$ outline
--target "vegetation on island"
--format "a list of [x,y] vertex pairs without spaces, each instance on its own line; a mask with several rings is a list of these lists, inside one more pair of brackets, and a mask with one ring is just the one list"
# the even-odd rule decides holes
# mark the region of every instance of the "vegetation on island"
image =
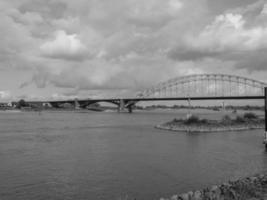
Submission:
[[202,119],[195,115],[192,115],[185,119],[176,119],[161,125],[155,127],[163,129],[180,131],[195,132],[203,132],[220,131],[241,130],[254,129],[259,128],[263,128],[264,126],[264,119],[259,118],[256,114],[252,112],[247,112],[249,113],[245,113],[242,115],[238,115],[234,118],[232,118],[228,115],[223,116],[221,120]]
[[16,106],[16,108],[20,109],[24,107],[30,107],[29,103],[27,103],[24,99],[20,99],[22,100],[19,100]]

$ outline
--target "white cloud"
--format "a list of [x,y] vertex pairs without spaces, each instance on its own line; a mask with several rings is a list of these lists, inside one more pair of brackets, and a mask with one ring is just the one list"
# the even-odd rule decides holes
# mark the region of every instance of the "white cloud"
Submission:
[[195,35],[191,35],[185,36],[185,40],[183,44],[170,51],[170,56],[175,59],[186,60],[196,60],[208,57],[213,57],[223,59],[233,59],[237,56],[246,58],[245,54],[256,54],[257,51],[263,50],[267,50],[267,25],[263,24],[258,25],[247,25],[246,19],[240,14],[227,13],[222,15],[217,16],[211,24],[206,26],[201,32]]
[[9,91],[0,91],[0,100],[7,100],[11,98],[11,95]]
[[77,35],[78,34],[72,34],[68,35],[64,30],[59,30],[54,33],[55,37],[55,39],[51,41],[48,41],[41,45],[40,49],[43,54],[44,55],[48,57],[54,58],[69,59],[79,59],[84,58],[86,51],[86,47],[82,44]]
[[183,7],[183,3],[179,0],[169,0],[169,8],[171,12],[171,13],[175,14]]
[[58,93],[54,93],[51,95],[51,99],[54,100],[63,100],[70,99],[74,99],[78,98],[78,96],[72,95],[66,95]]
[[267,13],[267,4],[265,4],[261,12],[261,14],[266,15]]
[[187,42],[194,48],[205,49],[210,51],[221,52],[219,51],[237,50],[244,51],[251,50],[255,50],[261,48],[267,48],[267,27],[263,26],[248,27],[250,28],[245,27],[246,22],[242,15],[237,14],[227,13],[228,14],[218,16],[211,25],[207,26],[197,37],[188,39]]

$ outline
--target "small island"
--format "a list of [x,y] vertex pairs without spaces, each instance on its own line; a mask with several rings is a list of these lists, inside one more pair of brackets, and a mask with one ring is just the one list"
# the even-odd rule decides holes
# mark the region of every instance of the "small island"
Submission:
[[222,116],[224,117],[220,120],[218,120],[200,119],[198,116],[194,115],[189,116],[187,119],[173,119],[172,121],[159,125],[158,124],[155,128],[173,131],[188,132],[213,132],[232,131],[236,131],[254,129],[260,129],[264,128],[264,119],[259,118],[256,114],[250,112],[248,113],[244,113],[244,115],[240,116],[241,115],[236,116],[233,120],[229,115]]

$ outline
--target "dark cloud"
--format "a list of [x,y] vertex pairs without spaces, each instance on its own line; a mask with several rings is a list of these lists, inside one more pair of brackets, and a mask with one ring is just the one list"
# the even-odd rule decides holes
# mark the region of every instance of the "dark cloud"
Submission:
[[167,54],[169,58],[174,60],[181,61],[196,61],[211,57],[217,57],[221,54],[220,53],[212,51],[199,50],[195,49],[190,49],[186,47],[182,47],[184,48],[177,48],[172,50],[167,53],[169,54]]
[[252,53],[251,52],[247,53],[241,57],[240,55],[237,59],[237,62],[236,67],[242,69],[246,69],[251,72],[258,71],[266,71],[267,69],[267,59],[266,54],[267,56],[267,50],[259,50]]
[[23,13],[31,12],[35,12],[40,14],[46,18],[59,18],[63,17],[67,7],[66,3],[60,2],[61,1],[49,0],[30,0],[20,5],[18,9]]

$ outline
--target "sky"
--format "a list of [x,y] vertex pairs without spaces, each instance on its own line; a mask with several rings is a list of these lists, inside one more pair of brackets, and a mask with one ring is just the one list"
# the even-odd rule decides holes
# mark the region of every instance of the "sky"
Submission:
[[121,96],[133,96],[137,93],[158,83],[172,78],[191,74],[210,73],[219,73],[239,75],[267,82],[267,0],[261,0],[127,0],[4,0],[0,0],[0,101],[6,101],[23,99],[32,100],[108,97]]

